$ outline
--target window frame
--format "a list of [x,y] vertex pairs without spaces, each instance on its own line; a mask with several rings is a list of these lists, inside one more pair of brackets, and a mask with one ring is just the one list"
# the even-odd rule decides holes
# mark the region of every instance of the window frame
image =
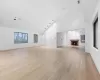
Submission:
[[[93,46],[94,48],[98,49],[98,46],[97,45],[98,43],[97,43],[97,40],[98,38],[97,39],[98,35],[97,35],[97,27],[99,26],[97,24],[98,24],[98,13],[96,15],[95,19],[94,19],[94,21],[93,21]],[[97,25],[97,26],[96,25]]]

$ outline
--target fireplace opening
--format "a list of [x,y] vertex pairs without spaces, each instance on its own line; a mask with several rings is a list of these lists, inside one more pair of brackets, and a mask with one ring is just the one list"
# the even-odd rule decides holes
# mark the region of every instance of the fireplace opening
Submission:
[[79,40],[69,40],[71,41],[71,45],[74,46],[78,46],[79,44]]

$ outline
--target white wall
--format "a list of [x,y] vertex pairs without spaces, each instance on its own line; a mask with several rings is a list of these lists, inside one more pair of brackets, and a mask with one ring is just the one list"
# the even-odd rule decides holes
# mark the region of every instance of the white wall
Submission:
[[71,30],[84,28],[83,23],[84,25],[84,17],[83,13],[79,12],[75,11],[77,12],[70,11],[72,12],[65,13],[67,14],[65,15],[61,18],[57,20],[57,23],[58,27],[57,32],[65,32]]
[[57,47],[63,47],[67,45],[67,42],[66,44],[67,40],[67,37],[66,32],[58,32],[57,35]]
[[49,47],[56,48],[56,36],[57,28],[57,24],[55,23],[44,33],[43,37],[44,43],[43,41],[44,45],[45,45]]
[[39,43],[38,44],[42,46],[46,45],[45,44],[45,36],[43,34],[39,34]]
[[[100,42],[98,43],[99,44],[98,51],[97,49],[93,47],[93,25],[92,24],[94,23],[92,23],[96,14],[98,11],[99,9],[98,17],[100,18],[100,4],[99,2],[94,13],[93,18],[90,22],[89,24],[88,22],[84,24],[87,26],[85,26],[86,34],[86,42],[85,46],[86,48],[86,52],[89,52],[90,53],[92,57],[99,72],[100,72]],[[99,30],[98,28],[98,35],[99,33],[98,37],[99,39],[98,40],[100,41],[100,20],[99,21],[98,26]]]
[[[35,45],[33,42],[34,42],[33,39],[34,41],[33,36],[34,33],[30,31],[21,30],[13,28],[2,27],[1,25],[0,30],[0,50],[6,50],[11,49],[22,48],[27,47],[31,47]],[[28,33],[28,43],[16,44],[14,44],[14,32],[21,32]]]

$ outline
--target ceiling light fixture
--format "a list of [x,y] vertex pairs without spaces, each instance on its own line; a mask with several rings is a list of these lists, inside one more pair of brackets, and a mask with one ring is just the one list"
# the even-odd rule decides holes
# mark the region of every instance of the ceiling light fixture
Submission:
[[16,18],[15,16],[14,20],[18,19]]
[[21,20],[21,18],[15,17],[14,20]]
[[79,3],[77,4],[80,4],[80,0],[76,1]]
[[52,21],[52,22],[47,25],[45,29],[44,27],[44,30],[43,35],[45,32],[46,31],[57,21],[53,20]]

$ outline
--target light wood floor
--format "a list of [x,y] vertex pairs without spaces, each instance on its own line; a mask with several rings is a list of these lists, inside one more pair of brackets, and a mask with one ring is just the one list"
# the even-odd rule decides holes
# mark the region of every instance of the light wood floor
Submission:
[[100,80],[100,78],[98,73],[93,63],[90,55],[83,52],[78,49],[72,48],[54,49],[45,48],[39,47],[34,47],[32,48],[27,48],[14,50],[4,51],[0,52],[0,80]]

